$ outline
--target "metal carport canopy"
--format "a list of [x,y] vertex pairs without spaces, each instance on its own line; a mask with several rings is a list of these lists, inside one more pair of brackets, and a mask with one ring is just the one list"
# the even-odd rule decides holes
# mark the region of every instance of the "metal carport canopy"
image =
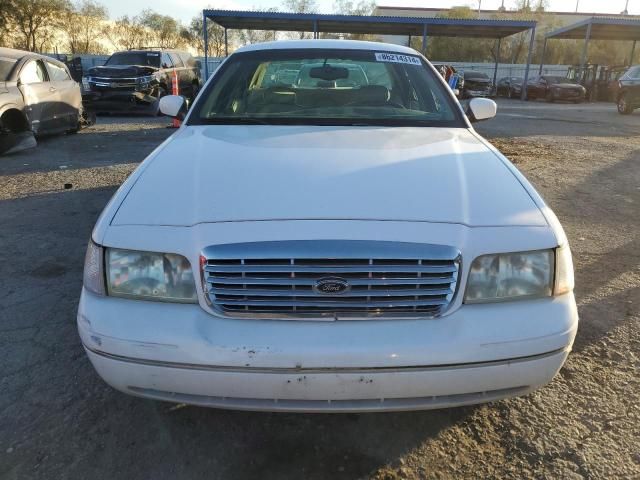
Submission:
[[548,33],[544,36],[548,39],[584,39],[590,28],[590,38],[596,40],[625,40],[629,41],[640,40],[640,18],[599,17],[592,17],[568,26],[567,26]]
[[630,61],[632,64],[636,43],[640,38],[640,18],[600,17],[591,17],[574,24],[569,25],[548,33],[545,36],[541,65],[544,63],[547,41],[554,39],[585,39],[581,61],[581,70],[587,62],[588,46],[590,40],[627,41],[633,41],[631,50]]
[[343,15],[304,13],[294,13],[216,10],[203,10],[203,16],[228,29],[242,29],[344,33],[391,35],[406,35],[421,36],[426,24],[429,36],[467,37],[496,39],[510,36],[536,27],[536,21],[530,21],[436,18],[416,17]]
[[[530,38],[525,79],[525,83],[528,77],[537,22],[531,21],[488,19],[465,19],[418,17],[344,15],[328,14],[219,10],[205,9],[203,13],[203,32],[205,47],[205,74],[208,78],[208,68],[206,60],[208,56],[208,47],[207,20],[211,20],[225,29],[225,54],[228,54],[227,29],[238,29],[314,32],[314,38],[318,38],[320,32],[333,33],[422,36],[422,51],[426,54],[427,38],[436,36],[497,39],[499,43],[504,38],[530,29]],[[494,84],[499,60],[498,57],[494,74]]]

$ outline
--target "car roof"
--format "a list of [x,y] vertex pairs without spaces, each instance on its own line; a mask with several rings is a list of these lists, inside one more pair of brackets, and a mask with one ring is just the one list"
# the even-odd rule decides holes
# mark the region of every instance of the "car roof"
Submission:
[[252,51],[283,49],[329,49],[352,50],[363,50],[391,52],[414,55],[419,53],[411,48],[399,45],[377,42],[350,40],[315,39],[313,40],[283,40],[246,45],[236,50],[237,53]]
[[188,52],[181,50],[174,49],[152,48],[154,49],[137,49],[123,50],[114,52],[114,54],[125,53],[177,53],[188,54]]
[[65,66],[64,62],[62,62],[52,57],[51,57],[33,52],[15,49],[5,48],[0,48],[0,58],[9,59],[19,61],[25,58],[38,58],[36,59],[46,60],[59,66]]
[[6,48],[0,48],[0,57],[18,60],[27,56],[37,56],[41,57],[41,55],[28,51]]

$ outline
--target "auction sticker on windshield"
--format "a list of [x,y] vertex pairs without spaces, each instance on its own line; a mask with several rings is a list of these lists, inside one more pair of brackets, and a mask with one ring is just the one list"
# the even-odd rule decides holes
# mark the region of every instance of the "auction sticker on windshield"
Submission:
[[400,63],[418,65],[422,64],[421,63],[418,57],[410,56],[400,54],[384,53],[376,52],[375,57],[377,61],[385,62]]

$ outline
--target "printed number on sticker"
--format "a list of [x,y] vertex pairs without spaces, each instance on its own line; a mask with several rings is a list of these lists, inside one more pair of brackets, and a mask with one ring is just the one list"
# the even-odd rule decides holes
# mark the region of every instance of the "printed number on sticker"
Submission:
[[381,53],[375,52],[376,61],[385,62],[400,63],[416,65],[420,65],[421,63],[418,57],[410,56],[399,54],[385,53]]

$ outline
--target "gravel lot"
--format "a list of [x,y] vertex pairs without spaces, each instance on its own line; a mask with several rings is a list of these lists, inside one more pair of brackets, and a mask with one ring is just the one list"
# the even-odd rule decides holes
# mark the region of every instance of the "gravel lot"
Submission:
[[97,125],[76,135],[45,139],[36,149],[0,159],[0,478],[156,479],[191,478],[479,478],[640,478],[640,136],[640,111],[629,117],[619,116],[612,105],[552,105],[501,101],[498,118],[478,126],[531,179],[562,221],[573,247],[581,325],[573,352],[563,370],[548,387],[525,397],[474,407],[414,413],[346,415],[309,415],[246,413],[178,406],[130,397],[112,390],[96,376],[80,345],[75,325],[85,246],[95,219],[116,188],[147,154],[171,133],[164,119],[100,117]]

